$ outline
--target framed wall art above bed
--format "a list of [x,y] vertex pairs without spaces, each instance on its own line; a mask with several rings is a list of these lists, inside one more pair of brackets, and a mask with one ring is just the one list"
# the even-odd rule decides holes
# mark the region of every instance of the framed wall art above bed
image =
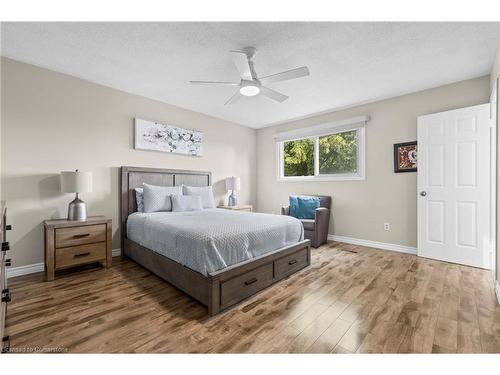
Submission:
[[148,150],[196,156],[202,156],[203,132],[181,128],[170,124],[166,124],[137,118],[135,118],[135,127],[134,148],[141,150]]

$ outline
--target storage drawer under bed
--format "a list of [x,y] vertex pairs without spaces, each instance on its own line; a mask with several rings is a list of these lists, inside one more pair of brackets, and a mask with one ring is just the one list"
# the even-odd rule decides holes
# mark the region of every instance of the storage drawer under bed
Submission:
[[290,275],[303,268],[308,265],[308,249],[302,249],[298,251],[284,257],[278,259],[274,261],[274,278],[280,279]]
[[221,282],[220,287],[220,308],[224,309],[237,303],[280,280],[294,273],[308,265],[308,249],[304,248],[286,256],[282,257],[249,271],[225,281]]
[[252,295],[270,285],[274,282],[273,271],[273,263],[269,263],[234,277],[221,283],[220,290],[221,296],[221,309],[228,307]]

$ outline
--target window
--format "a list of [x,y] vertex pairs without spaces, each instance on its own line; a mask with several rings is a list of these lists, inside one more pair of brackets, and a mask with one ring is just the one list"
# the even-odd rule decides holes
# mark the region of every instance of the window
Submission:
[[334,126],[328,124],[316,127],[294,131],[277,135],[278,161],[279,180],[343,180],[364,179],[364,130],[365,121],[359,123]]
[[345,132],[332,134],[319,137],[319,175],[340,174],[353,174],[357,173],[357,152],[358,146],[357,137],[357,130],[353,130]]
[[284,176],[288,177],[293,176],[314,176],[314,147],[315,147],[313,138],[308,138],[304,139],[288,141],[283,142],[283,147],[284,151],[283,155],[284,159],[283,161],[284,167]]

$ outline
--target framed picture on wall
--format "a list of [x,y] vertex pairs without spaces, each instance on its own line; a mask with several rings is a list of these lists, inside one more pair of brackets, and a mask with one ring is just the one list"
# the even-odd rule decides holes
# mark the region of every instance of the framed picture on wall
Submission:
[[394,173],[413,172],[417,172],[417,141],[412,141],[414,142],[409,142],[394,144]]
[[174,125],[161,123],[137,118],[135,118],[135,135],[134,148],[140,150],[148,150],[196,156],[202,156],[203,133],[199,131],[181,128]]

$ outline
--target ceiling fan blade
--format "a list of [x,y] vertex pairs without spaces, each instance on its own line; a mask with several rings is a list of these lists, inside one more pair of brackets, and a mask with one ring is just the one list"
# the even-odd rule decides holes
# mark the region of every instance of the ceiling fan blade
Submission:
[[212,84],[219,85],[224,85],[237,86],[241,84],[238,82],[233,82],[215,81],[188,81],[192,84],[199,85],[214,85]]
[[242,96],[238,90],[224,105],[229,105],[234,103],[239,100]]
[[310,75],[308,67],[304,66],[299,68],[294,69],[271,75],[264,77],[258,79],[262,84],[267,85],[267,84],[282,81],[289,80],[306,76]]
[[233,58],[234,63],[242,78],[242,79],[247,80],[253,80],[252,71],[246,53],[239,51],[230,51],[231,54]]
[[260,88],[260,92],[264,95],[272,99],[281,103],[287,99],[288,99],[288,96],[287,96],[269,88],[262,86]]

